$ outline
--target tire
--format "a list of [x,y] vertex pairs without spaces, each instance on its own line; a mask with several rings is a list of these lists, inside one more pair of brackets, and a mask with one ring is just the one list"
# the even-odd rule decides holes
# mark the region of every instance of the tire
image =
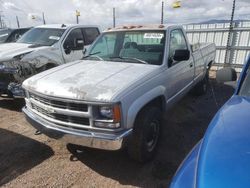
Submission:
[[208,84],[209,76],[208,71],[205,76],[202,81],[201,81],[195,86],[193,90],[193,94],[196,96],[200,96],[206,94],[208,88]]
[[156,107],[152,106],[148,106],[143,110],[139,113],[135,121],[133,133],[131,138],[130,139],[128,147],[128,153],[131,158],[136,161],[143,163],[148,161],[152,159],[156,151],[157,146],[160,135],[161,123],[162,117],[162,113],[160,109]]

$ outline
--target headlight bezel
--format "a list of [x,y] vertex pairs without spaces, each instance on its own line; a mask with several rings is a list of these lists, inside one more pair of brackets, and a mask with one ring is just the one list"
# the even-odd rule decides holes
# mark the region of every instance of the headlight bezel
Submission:
[[[96,116],[94,122],[94,126],[100,128],[114,129],[118,129],[121,128],[122,124],[122,112],[121,103],[115,103],[113,104],[103,104],[96,106]],[[106,113],[105,111],[106,109]],[[110,112],[107,112],[108,111]]]

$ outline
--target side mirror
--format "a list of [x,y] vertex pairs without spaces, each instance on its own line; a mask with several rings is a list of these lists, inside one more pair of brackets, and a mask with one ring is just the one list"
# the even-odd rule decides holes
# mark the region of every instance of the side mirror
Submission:
[[218,83],[222,83],[227,82],[236,81],[237,79],[237,74],[235,70],[236,69],[234,69],[230,67],[225,67],[227,68],[223,68],[217,71],[216,75],[216,79]]
[[21,36],[20,34],[16,34],[15,37],[15,41],[14,39],[15,43]]
[[73,50],[82,50],[84,46],[84,42],[83,39],[74,39],[74,45]]
[[178,62],[182,61],[186,61],[190,59],[190,51],[189,50],[185,50],[179,49],[181,50],[175,50],[174,57],[173,55],[173,60]]
[[86,47],[85,49],[84,47],[82,51],[84,56],[85,56],[85,55],[87,51]]
[[68,46],[64,49],[65,53],[66,55],[67,53],[67,55],[71,53],[71,48]]

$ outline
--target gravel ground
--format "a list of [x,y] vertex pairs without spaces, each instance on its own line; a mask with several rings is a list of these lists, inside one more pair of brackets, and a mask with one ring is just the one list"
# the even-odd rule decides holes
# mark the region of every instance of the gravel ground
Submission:
[[[190,94],[184,98],[170,111],[164,115],[164,120],[162,134],[157,153],[153,161],[144,165],[135,163],[129,159],[125,151],[110,152],[80,147],[81,152],[75,153],[71,145],[65,144],[42,135],[34,135],[35,130],[27,124],[21,111],[24,102],[21,100],[15,101],[8,99],[0,98],[0,186],[7,187],[110,187],[168,187],[169,183],[177,168],[186,155],[190,150],[202,137],[210,121],[221,105],[230,97],[233,92],[231,87],[223,85],[219,85],[211,78],[209,90],[206,95],[199,97],[195,97]],[[216,104],[213,93],[211,88],[213,88],[218,106]]]

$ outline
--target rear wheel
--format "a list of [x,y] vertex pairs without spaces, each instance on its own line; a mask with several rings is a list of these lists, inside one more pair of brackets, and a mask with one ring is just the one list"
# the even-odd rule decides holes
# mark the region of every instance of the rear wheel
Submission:
[[152,159],[155,153],[160,134],[161,123],[162,115],[161,110],[158,108],[153,106],[149,106],[140,112],[135,122],[133,134],[129,143],[128,148],[128,152],[130,157],[135,160],[139,162],[144,162],[148,161]]

